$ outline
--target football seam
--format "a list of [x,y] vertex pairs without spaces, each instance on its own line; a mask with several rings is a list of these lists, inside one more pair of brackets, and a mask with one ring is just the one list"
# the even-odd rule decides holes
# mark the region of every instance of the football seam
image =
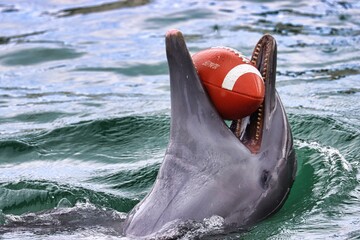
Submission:
[[220,46],[216,47],[212,47],[212,49],[216,49],[218,48],[226,50],[234,54],[238,57],[242,59],[242,61],[246,63],[250,63],[250,59],[249,61],[244,54],[237,50],[233,48],[224,46]]

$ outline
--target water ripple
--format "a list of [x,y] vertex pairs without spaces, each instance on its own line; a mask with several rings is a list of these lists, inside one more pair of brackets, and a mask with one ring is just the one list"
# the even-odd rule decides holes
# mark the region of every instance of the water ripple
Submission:
[[270,33],[276,38],[278,45],[277,89],[287,110],[294,137],[298,163],[297,177],[288,199],[283,208],[271,218],[262,222],[248,232],[236,232],[217,236],[218,218],[210,219],[210,223],[184,223],[180,229],[170,229],[163,237],[197,238],[213,229],[214,239],[316,239],[333,238],[342,239],[358,237],[360,185],[359,163],[360,119],[359,61],[360,51],[360,2],[355,0],[277,1],[253,0],[237,1],[105,1],[100,0],[62,1],[28,1],[14,0],[9,3],[0,3],[0,200],[0,230],[4,239],[18,239],[119,238],[124,213],[130,210],[150,190],[162,160],[169,139],[170,111],[170,89],[163,34],[170,28],[177,28],[183,31],[191,53],[214,46],[226,46],[237,48],[247,56],[251,55],[255,44],[263,33]]

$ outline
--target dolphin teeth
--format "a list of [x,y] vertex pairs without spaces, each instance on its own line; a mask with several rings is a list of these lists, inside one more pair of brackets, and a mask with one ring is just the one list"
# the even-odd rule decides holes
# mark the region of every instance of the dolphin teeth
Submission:
[[241,119],[237,121],[236,131],[235,134],[238,139],[241,135],[241,128],[242,120]]

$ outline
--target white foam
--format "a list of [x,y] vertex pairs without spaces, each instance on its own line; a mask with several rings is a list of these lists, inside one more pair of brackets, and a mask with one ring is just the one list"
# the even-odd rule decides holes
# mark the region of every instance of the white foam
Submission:
[[330,146],[324,146],[314,141],[309,142],[297,140],[295,140],[295,144],[300,148],[304,148],[306,147],[315,150],[325,157],[331,165],[335,165],[339,159],[342,166],[345,170],[349,172],[352,171],[352,166],[340,152],[339,150]]

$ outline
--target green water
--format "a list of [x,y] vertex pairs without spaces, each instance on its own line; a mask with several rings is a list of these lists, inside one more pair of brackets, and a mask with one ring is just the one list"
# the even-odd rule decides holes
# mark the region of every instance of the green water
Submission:
[[[215,239],[360,239],[360,129],[360,3],[356,1],[319,0],[315,1],[159,1],[131,0],[118,2],[81,0],[23,1],[0,1],[0,239],[121,239],[120,225],[129,210],[146,195],[154,182],[168,143],[170,116],[169,78],[164,46],[164,33],[171,28],[178,28],[184,33],[189,49],[193,53],[205,48],[222,45],[238,49],[248,56],[263,33],[271,33],[278,41],[278,72],[277,89],[286,108],[293,132],[298,164],[297,177],[287,202],[278,213],[244,233],[230,233]],[[212,230],[210,225],[192,227],[182,235],[182,239],[193,239]]]

